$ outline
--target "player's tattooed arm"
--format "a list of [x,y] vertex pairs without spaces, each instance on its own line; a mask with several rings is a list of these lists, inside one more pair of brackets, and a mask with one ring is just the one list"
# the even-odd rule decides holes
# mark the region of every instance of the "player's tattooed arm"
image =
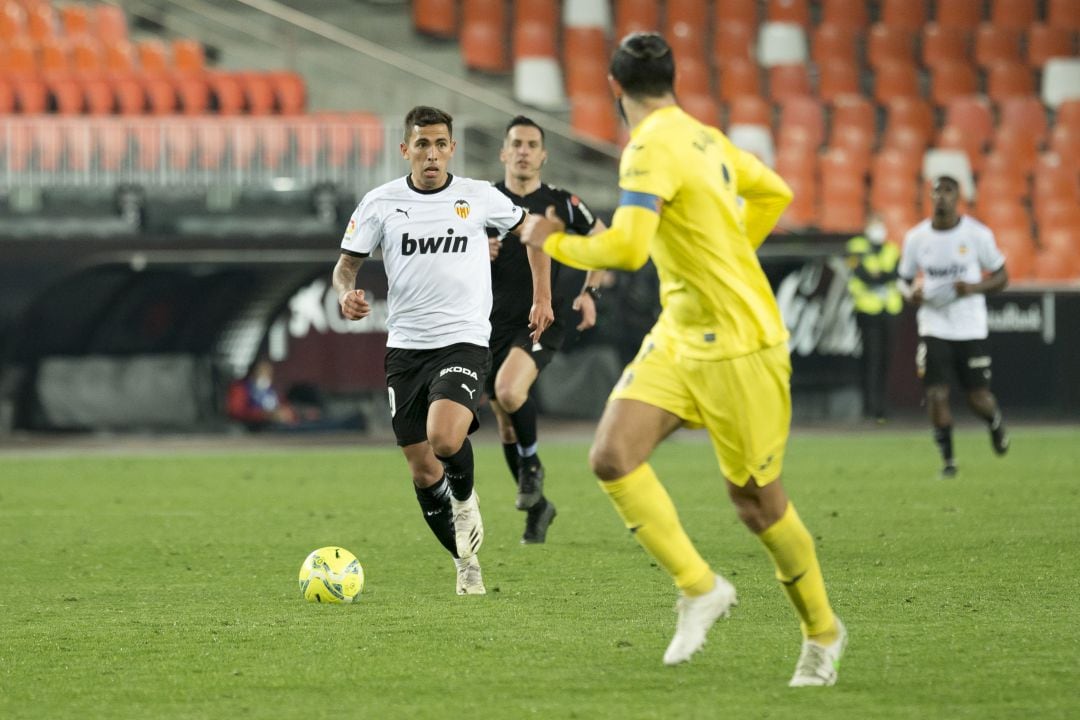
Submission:
[[358,272],[365,259],[342,253],[333,271],[332,282],[339,299],[339,304],[344,317],[353,320],[358,320],[370,315],[371,307],[364,296],[364,291],[355,287]]

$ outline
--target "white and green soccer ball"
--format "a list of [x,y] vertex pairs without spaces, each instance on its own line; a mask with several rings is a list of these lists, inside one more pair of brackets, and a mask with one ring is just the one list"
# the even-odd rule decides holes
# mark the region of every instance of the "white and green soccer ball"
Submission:
[[329,603],[351,603],[360,595],[364,585],[364,571],[357,558],[349,551],[337,546],[329,546],[315,550],[308,555],[301,567],[299,574],[299,584],[301,593],[308,602]]

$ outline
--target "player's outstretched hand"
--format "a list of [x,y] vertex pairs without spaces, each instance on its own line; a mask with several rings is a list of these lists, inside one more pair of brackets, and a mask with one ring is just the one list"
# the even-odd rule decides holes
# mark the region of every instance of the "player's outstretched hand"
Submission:
[[557,216],[554,206],[548,206],[544,216],[531,214],[525,219],[521,237],[522,244],[537,249],[542,249],[544,241],[553,233],[565,231],[565,223]]
[[586,292],[581,292],[575,299],[572,306],[573,309],[581,314],[581,321],[576,328],[580,332],[594,327],[596,323],[596,308],[594,298]]
[[554,319],[554,314],[550,302],[546,303],[538,302],[532,305],[529,315],[529,320],[530,338],[533,343],[539,342],[541,335],[552,323]]
[[371,312],[371,305],[366,301],[364,291],[360,289],[357,289],[344,293],[339,300],[342,313],[345,318],[352,320],[359,320],[368,316]]

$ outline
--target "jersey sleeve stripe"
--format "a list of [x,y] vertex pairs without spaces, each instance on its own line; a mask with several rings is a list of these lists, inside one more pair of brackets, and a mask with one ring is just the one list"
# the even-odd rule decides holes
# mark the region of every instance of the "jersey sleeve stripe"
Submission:
[[366,258],[370,257],[370,253],[353,251],[341,247],[341,253],[352,257],[361,258]]
[[653,194],[635,191],[623,190],[620,197],[620,207],[625,206],[633,206],[640,207],[653,212],[659,213],[661,206],[661,198]]

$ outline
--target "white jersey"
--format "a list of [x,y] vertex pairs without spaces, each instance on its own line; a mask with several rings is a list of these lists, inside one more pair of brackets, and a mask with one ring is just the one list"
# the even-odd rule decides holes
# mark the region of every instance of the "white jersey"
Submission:
[[368,191],[354,212],[340,244],[344,253],[366,258],[380,245],[388,284],[388,348],[429,349],[464,343],[487,347],[490,335],[489,318],[492,306],[491,267],[486,227],[496,227],[501,234],[519,225],[527,211],[515,205],[488,182],[452,176],[441,189],[427,191],[414,188],[408,175]]
[[985,339],[988,334],[986,299],[981,293],[960,297],[955,293],[954,282],[976,283],[982,281],[984,272],[995,272],[1004,266],[1005,258],[997,247],[992,231],[981,223],[967,216],[962,216],[956,226],[947,230],[935,230],[928,218],[907,232],[898,269],[899,276],[909,283],[922,273],[924,301],[917,313],[919,336],[951,340]]

